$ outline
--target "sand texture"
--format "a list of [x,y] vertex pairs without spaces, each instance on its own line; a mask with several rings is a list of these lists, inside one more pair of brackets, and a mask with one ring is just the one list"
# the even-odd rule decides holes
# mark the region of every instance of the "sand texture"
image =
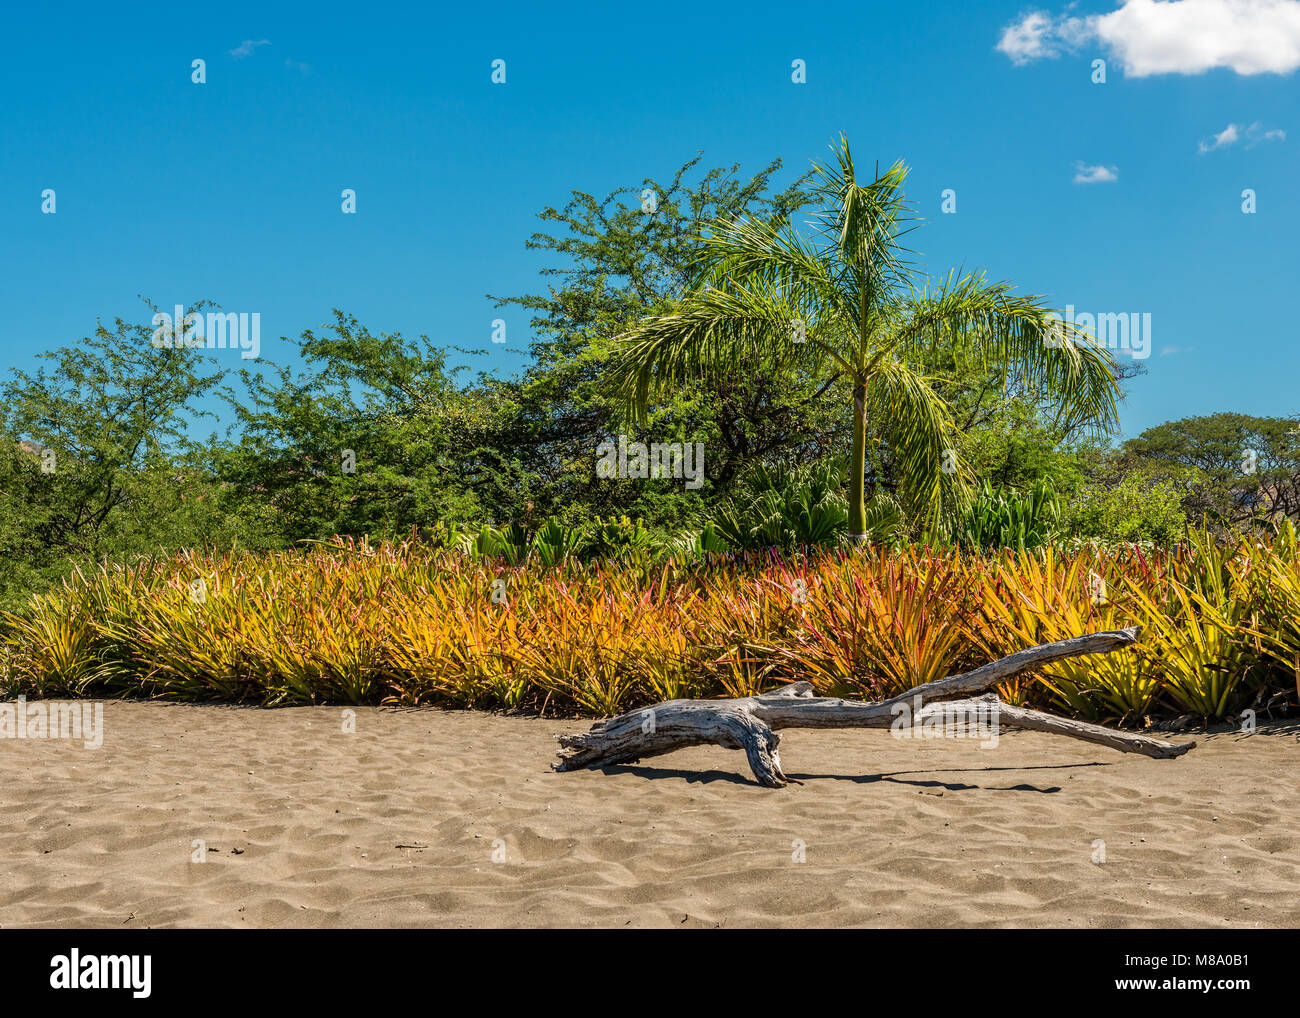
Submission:
[[113,702],[104,707],[104,745],[98,750],[65,740],[0,740],[0,927],[273,927],[508,926],[1259,927],[1300,926],[1300,725],[1266,723],[1256,735],[1213,734],[1182,759],[1162,762],[1037,733],[1004,733],[996,749],[982,750],[971,740],[899,740],[884,731],[786,731],[781,751],[785,773],[803,783],[772,791],[755,785],[741,753],[703,746],[606,772],[552,773],[556,732],[584,730],[589,722],[429,710],[356,709],[354,733],[345,733],[341,707],[261,709]]

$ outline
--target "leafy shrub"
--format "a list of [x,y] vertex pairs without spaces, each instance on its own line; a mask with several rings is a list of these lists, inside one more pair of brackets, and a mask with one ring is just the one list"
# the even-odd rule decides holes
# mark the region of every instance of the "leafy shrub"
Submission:
[[1036,483],[1027,493],[995,492],[985,479],[971,504],[961,511],[951,530],[951,538],[965,551],[986,551],[1004,548],[1021,549],[1037,547],[1047,543],[1053,535],[1060,516],[1060,506],[1056,495],[1045,482]]
[[1182,509],[1180,494],[1166,482],[1153,483],[1143,476],[1135,474],[1126,477],[1116,486],[1086,488],[1070,499],[1061,521],[1061,532],[1068,536],[1112,542],[1150,542],[1165,546],[1174,544],[1185,534],[1188,522]]

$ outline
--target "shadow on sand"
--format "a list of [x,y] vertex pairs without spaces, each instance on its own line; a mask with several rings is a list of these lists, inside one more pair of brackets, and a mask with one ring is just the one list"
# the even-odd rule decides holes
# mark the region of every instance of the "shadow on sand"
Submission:
[[[971,790],[1032,792],[1051,795],[1062,790],[1060,785],[1040,786],[1023,783],[1012,785],[975,784],[935,780],[908,779],[905,775],[934,774],[936,769],[921,771],[911,770],[872,774],[851,775],[828,773],[786,773],[792,784],[832,780],[866,784],[884,781],[917,787],[921,789],[940,788],[951,791]],[[754,779],[737,773],[717,770],[695,770],[673,769],[640,765],[617,765],[599,769],[606,775],[629,774],[651,780],[679,778],[693,784],[709,784],[720,781],[745,786],[761,787]],[[991,775],[999,771],[1049,771],[1110,766],[1104,763],[1091,762],[1087,763],[1007,767],[963,768],[940,769],[939,773]]]

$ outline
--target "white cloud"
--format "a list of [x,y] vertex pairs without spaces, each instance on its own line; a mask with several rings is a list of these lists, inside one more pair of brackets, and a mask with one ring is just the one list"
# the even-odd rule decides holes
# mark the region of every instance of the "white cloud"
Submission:
[[1236,143],[1239,139],[1239,130],[1238,125],[1230,123],[1224,130],[1208,139],[1203,139],[1199,144],[1199,150],[1201,154]]
[[1076,162],[1073,183],[1081,184],[1113,182],[1118,180],[1118,170],[1117,166],[1087,165],[1081,162]]
[[1037,59],[1059,55],[1053,18],[1045,11],[1031,11],[1023,15],[1020,23],[1014,23],[1005,27],[996,48],[1007,55],[1015,64],[1022,65]]
[[285,67],[294,70],[296,70],[303,74],[308,74],[311,70],[310,65],[304,62],[294,61],[290,59],[285,59]]
[[237,47],[230,51],[230,55],[236,59],[242,59],[252,54],[256,48],[270,44],[268,40],[262,39],[260,40],[245,40]]
[[1075,50],[1085,43],[1096,43],[1120,64],[1128,76],[1139,77],[1162,74],[1198,74],[1216,68],[1227,68],[1242,76],[1266,73],[1288,74],[1300,67],[1300,0],[1125,0],[1111,13],[1078,18],[1033,9],[1003,30],[997,49],[1019,64],[1056,56],[1064,50]]
[[[1247,136],[1248,140],[1247,147],[1266,141],[1280,141],[1286,139],[1286,131],[1279,129],[1263,130],[1261,125],[1257,122],[1248,129]],[[1256,129],[1259,129],[1259,133],[1255,134]]]
[[1015,64],[1022,65],[1037,59],[1058,57],[1064,49],[1074,48],[1089,35],[1088,23],[1083,19],[1071,17],[1054,18],[1047,11],[1033,10],[1023,15],[1021,21],[1005,27],[996,48],[1007,55]]
[[1285,140],[1286,134],[1283,129],[1265,129],[1261,123],[1257,121],[1244,128],[1240,125],[1231,123],[1221,132],[1199,142],[1199,152],[1202,154],[1235,144],[1244,137],[1247,149],[1263,142]]

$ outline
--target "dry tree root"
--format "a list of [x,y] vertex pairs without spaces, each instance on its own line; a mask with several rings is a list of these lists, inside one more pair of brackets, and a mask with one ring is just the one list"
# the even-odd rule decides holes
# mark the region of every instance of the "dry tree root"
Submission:
[[557,736],[562,746],[555,770],[564,771],[624,764],[695,745],[708,744],[744,750],[758,783],[778,789],[787,783],[778,755],[781,728],[889,728],[903,710],[914,711],[916,722],[962,711],[981,711],[996,717],[998,724],[1071,737],[1159,759],[1175,758],[1195,747],[1195,742],[1176,744],[1007,704],[993,694],[954,700],[945,698],[982,692],[1019,673],[1067,657],[1114,651],[1136,643],[1138,627],[1084,635],[1023,650],[965,673],[921,685],[886,701],[866,702],[814,696],[810,682],[794,682],[772,693],[733,699],[667,701],[594,723],[588,733]]

